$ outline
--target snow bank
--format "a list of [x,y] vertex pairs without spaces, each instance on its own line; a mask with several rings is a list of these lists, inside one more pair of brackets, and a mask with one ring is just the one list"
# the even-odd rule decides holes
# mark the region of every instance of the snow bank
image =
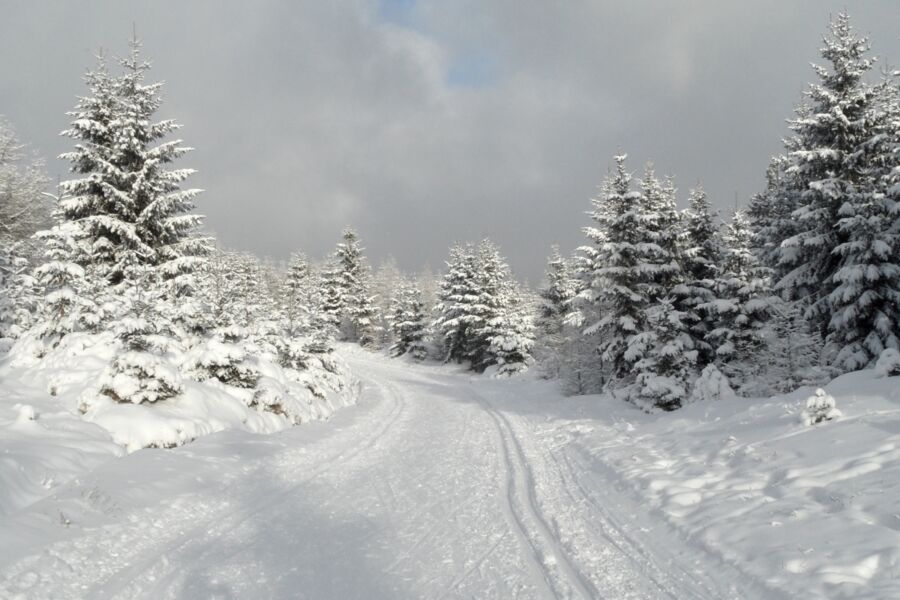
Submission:
[[[109,334],[71,334],[55,349],[38,358],[39,343],[28,337],[19,340],[0,361],[0,514],[7,514],[44,496],[58,484],[91,469],[104,461],[145,447],[171,448],[218,431],[239,430],[260,434],[276,432],[304,422],[327,418],[338,408],[356,402],[358,386],[341,359],[335,356],[309,357],[306,371],[287,370],[268,360],[258,360],[260,379],[256,389],[240,389],[212,379],[201,383],[182,376],[183,392],[174,398],[150,404],[117,403],[99,391],[112,356],[113,340]],[[171,368],[177,368],[179,356],[168,356]]]
[[[626,488],[641,505],[660,514],[692,541],[769,586],[803,598],[900,598],[900,582],[894,575],[900,568],[900,388],[896,379],[877,378],[873,369],[844,375],[826,386],[828,394],[808,388],[768,399],[724,398],[718,401],[700,401],[672,414],[644,414],[623,403],[597,396],[572,399],[582,413],[591,416],[561,425],[574,445],[609,482]],[[844,417],[807,428],[801,418],[810,397],[817,410],[834,411],[835,398]]]

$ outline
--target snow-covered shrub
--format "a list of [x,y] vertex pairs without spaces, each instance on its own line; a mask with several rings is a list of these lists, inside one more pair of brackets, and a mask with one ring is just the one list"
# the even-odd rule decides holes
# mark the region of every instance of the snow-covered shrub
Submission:
[[900,352],[894,349],[890,348],[882,351],[875,365],[875,372],[877,377],[888,377],[900,375]]
[[110,368],[102,378],[100,392],[118,402],[128,402],[136,404],[157,402],[179,395],[183,390],[183,384],[178,370],[158,356],[147,352],[129,351],[116,356]]
[[691,402],[707,401],[733,398],[735,395],[726,376],[714,365],[710,364],[705,367],[695,382],[691,396]]
[[834,419],[843,415],[836,407],[835,399],[826,393],[824,389],[818,388],[813,396],[811,396],[807,399],[806,408],[801,414],[801,420],[804,425],[809,426],[825,421]]
[[249,357],[240,342],[243,338],[243,330],[237,326],[221,329],[216,335],[187,353],[183,368],[187,374],[199,381],[203,381],[213,378],[235,387],[251,389],[255,387],[259,377],[258,368],[253,357]]

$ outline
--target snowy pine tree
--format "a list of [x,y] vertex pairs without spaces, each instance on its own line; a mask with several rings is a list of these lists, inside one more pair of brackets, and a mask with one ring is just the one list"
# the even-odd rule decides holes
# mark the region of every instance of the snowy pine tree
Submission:
[[864,81],[875,60],[867,56],[870,47],[867,39],[856,36],[845,13],[834,18],[820,54],[831,67],[814,66],[820,83],[811,85],[807,93],[811,107],[790,123],[796,139],[789,151],[789,186],[782,186],[781,194],[799,201],[793,215],[798,231],[780,245],[779,260],[786,273],[776,285],[790,299],[804,301],[807,317],[827,341],[830,361],[846,371],[873,363],[882,348],[897,345],[897,268],[892,249],[891,225],[894,209],[878,182],[879,160],[884,157],[882,141],[886,131],[880,90]]
[[312,325],[313,290],[311,268],[306,256],[301,253],[295,253],[291,257],[283,294],[283,310],[286,321],[286,333],[291,337],[309,333]]
[[424,360],[428,355],[428,349],[426,340],[428,327],[421,293],[417,286],[412,281],[402,281],[399,286],[399,291],[394,294],[391,323],[394,342],[390,349],[392,356],[398,356],[409,355],[416,360]]
[[715,282],[719,273],[722,256],[721,242],[710,205],[705,192],[700,186],[690,191],[689,198],[689,207],[684,211],[681,247],[681,259],[683,274],[683,283],[674,289],[676,309],[682,313],[682,320],[686,324],[693,339],[693,346],[698,352],[698,371],[714,360],[715,352],[707,337],[712,327],[712,317],[701,307],[707,307],[716,299]]
[[648,236],[641,243],[640,249],[646,258],[642,274],[644,278],[651,303],[670,296],[675,285],[681,282],[682,276],[681,267],[678,261],[679,247],[680,216],[676,207],[674,182],[668,178],[664,187],[655,176],[652,164],[648,163],[645,169],[645,175],[640,185],[644,203],[642,214]]
[[435,310],[437,315],[433,328],[444,344],[446,360],[468,361],[474,370],[481,372],[490,367],[496,366],[499,373],[510,374],[526,368],[531,361],[531,350],[533,346],[533,330],[530,312],[512,278],[508,267],[495,245],[488,240],[484,240],[477,247],[470,244],[453,246]]
[[153,120],[161,103],[160,84],[144,84],[144,78],[150,65],[139,58],[139,42],[132,40],[130,56],[120,61],[124,72],[120,77],[109,76],[102,58],[97,69],[86,77],[92,95],[79,99],[70,128],[62,133],[76,141],[75,149],[60,156],[72,164],[71,171],[83,177],[63,182],[61,186],[66,195],[59,205],[65,220],[77,222],[84,230],[92,251],[91,259],[109,284],[118,286],[124,279],[127,265],[148,265],[152,267],[152,285],[167,283],[166,294],[174,303],[190,285],[189,279],[207,249],[206,240],[194,234],[202,217],[191,213],[194,198],[200,190],[182,190],[179,185],[194,172],[190,169],[165,169],[170,164],[190,150],[178,140],[162,141],[180,126],[172,120]]
[[536,321],[536,330],[537,336],[535,353],[544,374],[549,377],[559,377],[562,372],[563,354],[566,349],[568,338],[574,333],[571,327],[567,325],[567,318],[574,308],[573,302],[577,292],[577,284],[568,261],[560,255],[558,247],[554,246],[548,259],[545,273],[546,281],[543,287],[538,292],[540,299],[538,306]]
[[838,212],[837,230],[842,242],[832,251],[840,260],[831,279],[833,287],[826,298],[829,312],[827,341],[835,347],[834,365],[845,372],[873,365],[885,349],[900,349],[900,213],[900,187],[896,184],[900,175],[900,161],[897,152],[900,145],[900,92],[894,82],[887,82],[878,88],[882,96],[866,117],[872,129],[872,137],[863,144],[866,164],[860,167],[853,190],[845,196]]
[[647,334],[631,338],[633,342],[646,344],[647,348],[640,351],[642,358],[636,362],[635,369],[638,373],[632,398],[640,405],[646,404],[668,411],[677,409],[686,401],[696,365],[696,351],[693,347],[693,340],[682,318],[682,314],[675,309],[671,301],[664,299],[651,308],[648,315],[650,327]]
[[463,245],[456,244],[450,250],[450,255],[438,295],[438,302],[435,308],[436,318],[432,327],[443,342],[445,361],[461,362],[470,359],[467,346],[470,322],[470,307],[477,299],[475,286],[476,266],[474,249],[471,244]]
[[767,270],[759,265],[751,248],[752,234],[748,220],[741,211],[736,211],[730,222],[723,226],[722,245],[722,262],[714,284],[715,299],[697,307],[708,317],[711,328],[705,339],[714,349],[715,361],[721,372],[727,376],[735,388],[755,379],[759,372],[759,362],[757,354],[764,343],[760,333],[768,318],[770,303],[770,283]]
[[0,118],[0,339],[17,337],[33,323],[38,298],[31,273],[34,257],[40,250],[32,241],[33,234],[51,223],[51,204],[42,192],[48,182],[42,161],[27,156],[25,145],[21,143],[11,125]]
[[406,282],[402,281],[403,277],[393,257],[388,257],[379,266],[372,279],[372,291],[375,298],[376,310],[376,328],[378,332],[378,347],[390,348],[395,342],[393,322],[394,310],[398,296]]
[[112,330],[120,344],[120,348],[102,379],[100,393],[116,401],[138,404],[151,403],[168,399],[182,393],[183,387],[179,371],[161,356],[169,349],[169,338],[159,325],[161,320],[156,309],[160,300],[154,287],[147,284],[152,275],[151,268],[145,265],[124,264],[122,268],[123,283],[122,288],[127,296],[125,312],[112,323]]
[[44,242],[45,248],[44,262],[35,271],[35,278],[44,291],[43,313],[40,321],[38,334],[51,347],[55,347],[64,335],[93,324],[95,313],[86,292],[85,272],[79,263],[86,251],[80,238],[81,230],[71,222],[67,222],[37,233],[36,237]]
[[336,291],[340,293],[342,339],[359,343],[361,346],[370,347],[375,346],[377,339],[377,309],[374,302],[375,298],[370,291],[370,277],[357,234],[350,228],[343,231],[343,242],[338,245],[336,252],[339,278]]
[[631,176],[625,168],[626,155],[616,156],[616,170],[603,185],[601,200],[595,201],[592,216],[597,226],[586,228],[585,233],[594,244],[584,249],[590,264],[585,274],[586,286],[581,296],[599,319],[588,325],[584,333],[599,335],[598,351],[604,364],[600,367],[611,376],[617,385],[625,385],[633,379],[633,365],[642,358],[631,338],[647,330],[647,311],[651,302],[648,273],[656,272],[655,266],[658,262],[658,247],[652,243],[649,218],[645,211],[646,201],[643,193],[631,189]]

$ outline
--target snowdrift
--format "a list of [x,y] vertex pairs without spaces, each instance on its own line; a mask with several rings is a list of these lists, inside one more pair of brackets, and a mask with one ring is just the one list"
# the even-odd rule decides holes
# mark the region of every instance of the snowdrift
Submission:
[[[253,359],[260,376],[255,389],[238,388],[213,379],[201,382],[183,376],[184,392],[171,399],[150,404],[118,403],[100,392],[101,380],[113,356],[114,340],[110,334],[73,334],[67,335],[59,346],[41,357],[40,342],[31,337],[21,338],[0,361],[0,514],[5,514],[45,496],[52,488],[106,460],[143,448],[171,448],[222,430],[239,430],[262,434],[276,432],[297,424],[329,417],[336,409],[356,402],[359,387],[342,360],[334,354],[309,356],[304,370],[285,369],[263,355]],[[183,368],[187,353],[165,356],[171,369]]]

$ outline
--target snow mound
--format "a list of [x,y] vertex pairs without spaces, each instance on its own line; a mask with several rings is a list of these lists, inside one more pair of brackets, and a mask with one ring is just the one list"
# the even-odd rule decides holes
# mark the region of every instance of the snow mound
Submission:
[[54,486],[111,458],[143,448],[172,448],[219,431],[238,430],[261,434],[277,432],[298,424],[329,417],[336,409],[356,402],[359,387],[341,358],[333,355],[310,356],[303,371],[281,367],[271,356],[252,357],[259,376],[257,385],[251,389],[225,383],[213,377],[198,382],[194,372],[199,363],[211,368],[216,361],[197,360],[197,353],[168,353],[151,366],[168,381],[177,382],[179,393],[172,398],[138,404],[116,401],[116,389],[126,395],[129,380],[111,378],[109,367],[114,355],[115,342],[110,333],[67,335],[57,347],[45,353],[38,352],[40,343],[28,335],[16,341],[8,354],[0,358],[0,514],[19,508],[47,495]]
[[882,351],[875,365],[875,374],[879,377],[890,377],[900,375],[900,352],[894,349],[890,348]]

